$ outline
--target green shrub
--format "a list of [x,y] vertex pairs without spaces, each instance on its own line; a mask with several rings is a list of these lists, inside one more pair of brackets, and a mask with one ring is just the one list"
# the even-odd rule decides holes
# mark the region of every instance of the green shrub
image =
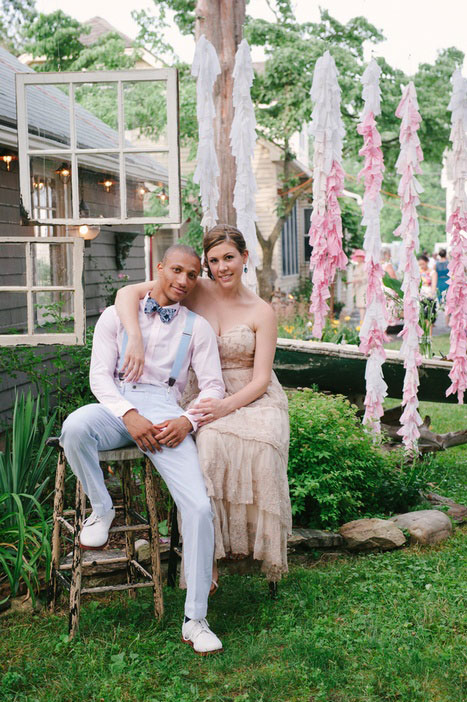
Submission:
[[[21,581],[24,581],[33,602],[35,601],[35,594],[39,589],[40,581],[39,577],[40,569],[44,568],[46,580],[50,569],[51,551],[49,541],[50,524],[37,500],[31,495],[11,493],[0,494],[0,586],[7,582],[9,586],[10,593],[3,601],[10,596],[14,597],[18,592]],[[14,510],[10,512],[7,506],[14,503]]]
[[335,528],[345,522],[359,517],[405,510],[417,502],[420,489],[424,487],[423,468],[418,464],[404,466],[401,452],[387,452],[377,445],[356,416],[357,409],[345,397],[324,395],[309,388],[294,392],[289,401],[290,427],[289,479],[290,491],[294,520],[308,526]]

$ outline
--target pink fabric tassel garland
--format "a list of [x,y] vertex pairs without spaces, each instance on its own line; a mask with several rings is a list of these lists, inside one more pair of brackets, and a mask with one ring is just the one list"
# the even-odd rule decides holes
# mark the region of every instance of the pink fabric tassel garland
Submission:
[[396,111],[396,116],[401,119],[400,139],[401,149],[396,165],[397,171],[401,177],[398,189],[401,206],[401,223],[393,234],[402,237],[403,243],[402,264],[404,275],[402,286],[404,294],[404,326],[401,334],[403,341],[400,352],[404,360],[405,373],[402,404],[404,408],[400,421],[402,426],[398,432],[402,437],[406,450],[411,453],[417,451],[417,443],[420,433],[418,428],[422,421],[418,411],[418,394],[419,380],[418,367],[422,361],[419,349],[419,342],[422,332],[419,322],[420,292],[420,275],[418,263],[415,255],[419,247],[419,236],[418,216],[416,208],[420,201],[418,196],[422,189],[415,176],[421,173],[420,162],[424,159],[417,132],[421,121],[414,83],[410,82],[403,92],[402,98]]
[[362,76],[364,105],[361,123],[357,126],[358,133],[363,136],[364,144],[359,154],[364,157],[364,165],[358,177],[364,179],[365,190],[362,209],[363,213],[362,224],[367,227],[364,241],[365,259],[365,269],[367,277],[366,304],[366,311],[360,334],[360,350],[369,356],[365,369],[366,389],[364,422],[376,433],[380,433],[380,419],[384,412],[383,403],[388,388],[383,377],[382,366],[386,358],[384,343],[387,339],[386,334],[388,319],[382,281],[383,273],[381,262],[380,211],[383,203],[380,192],[383,178],[384,167],[381,146],[381,138],[376,125],[375,116],[380,113],[380,92],[379,83],[380,69],[376,61],[372,60]]
[[451,100],[448,108],[452,113],[451,121],[452,125],[450,138],[452,143],[454,194],[452,204],[452,213],[449,219],[447,229],[451,236],[449,270],[450,282],[446,298],[446,312],[449,316],[449,324],[451,328],[449,358],[453,360],[453,367],[449,374],[451,384],[445,395],[457,394],[459,403],[463,403],[464,395],[467,388],[467,257],[467,197],[465,192],[467,169],[467,81],[457,69],[452,76],[453,90]]
[[342,249],[342,228],[340,207],[338,199],[342,194],[344,183],[344,174],[341,164],[344,129],[340,113],[340,90],[337,80],[337,72],[334,61],[327,50],[324,55],[317,60],[315,67],[311,95],[314,105],[310,133],[314,136],[313,181],[313,210],[310,229],[310,243],[313,248],[310,264],[313,275],[313,288],[311,298],[310,312],[314,317],[313,336],[320,338],[329,308],[327,301],[330,297],[330,286],[334,279],[337,269],[345,269],[347,258]]

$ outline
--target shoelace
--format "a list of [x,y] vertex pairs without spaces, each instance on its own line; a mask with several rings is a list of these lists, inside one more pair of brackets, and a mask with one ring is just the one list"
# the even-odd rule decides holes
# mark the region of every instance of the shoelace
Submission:
[[93,511],[83,522],[83,526],[90,526],[96,522],[99,518]]
[[204,632],[211,634],[212,633],[209,627],[207,620],[205,618],[198,620],[199,626],[199,628],[194,637],[193,642],[197,638]]

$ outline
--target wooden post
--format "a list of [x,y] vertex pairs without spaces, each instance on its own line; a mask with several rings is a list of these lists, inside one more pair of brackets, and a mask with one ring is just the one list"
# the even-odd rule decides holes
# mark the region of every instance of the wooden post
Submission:
[[81,590],[82,568],[82,551],[80,545],[80,535],[85,515],[86,497],[81,482],[77,479],[76,486],[75,517],[74,534],[74,542],[72,568],[72,575],[70,591],[69,630],[69,635],[70,639],[74,637],[78,629],[79,623]]
[[[131,469],[128,462],[117,465],[117,470],[120,471],[122,484],[124,513],[125,525],[130,527],[131,523],[132,493],[131,480]],[[125,550],[128,561],[126,566],[127,580],[129,584],[135,582],[137,579],[134,567],[131,562],[135,559],[135,540],[133,531],[125,531]],[[134,599],[136,596],[136,588],[129,590],[129,596]]]
[[60,565],[60,523],[58,518],[62,516],[64,503],[64,487],[66,467],[65,455],[63,449],[59,449],[55,481],[55,490],[53,514],[53,528],[52,537],[50,582],[48,595],[49,609],[53,613],[55,610],[57,597],[58,595],[58,580],[56,574]]
[[245,19],[245,0],[197,0],[195,12],[195,33],[196,41],[203,33],[216,49],[221,67],[221,74],[214,87],[214,101],[216,109],[215,127],[216,141],[216,148],[220,170],[219,187],[220,196],[218,206],[219,222],[236,225],[236,215],[233,206],[233,194],[236,174],[235,161],[230,149],[230,134],[233,117],[233,72],[236,51],[242,39],[243,26]]
[[154,586],[153,590],[154,598],[154,610],[156,618],[161,618],[164,612],[160,557],[158,522],[155,504],[155,494],[152,471],[152,463],[147,457],[145,460],[145,478],[146,498],[148,517],[148,521],[150,526],[149,533],[152,575]]

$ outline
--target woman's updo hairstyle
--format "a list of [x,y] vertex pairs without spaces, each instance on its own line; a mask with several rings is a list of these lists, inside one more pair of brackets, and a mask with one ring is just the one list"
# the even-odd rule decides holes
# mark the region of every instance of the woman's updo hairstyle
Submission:
[[209,251],[214,247],[223,242],[231,242],[241,255],[246,251],[246,242],[241,232],[236,228],[231,225],[225,224],[218,224],[211,228],[205,235],[203,239],[204,263],[204,268],[207,272],[208,277],[213,279],[208,263],[207,256]]

